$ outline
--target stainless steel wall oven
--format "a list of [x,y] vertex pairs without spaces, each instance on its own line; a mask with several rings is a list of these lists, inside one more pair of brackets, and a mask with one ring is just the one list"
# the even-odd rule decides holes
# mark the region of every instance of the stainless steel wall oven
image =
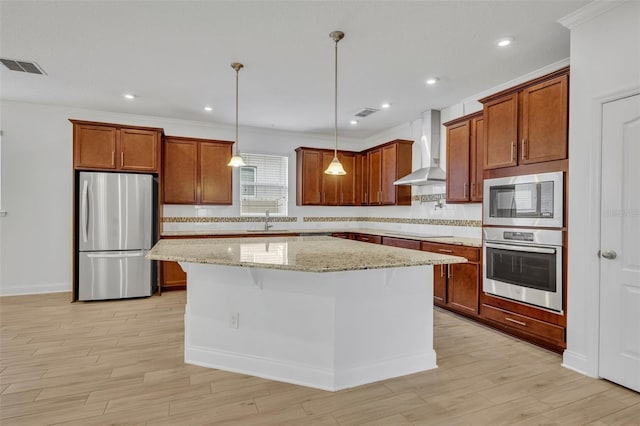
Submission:
[[563,312],[563,235],[561,230],[503,228],[484,228],[483,254],[484,258],[484,274],[483,289],[485,293],[509,299],[558,312]]

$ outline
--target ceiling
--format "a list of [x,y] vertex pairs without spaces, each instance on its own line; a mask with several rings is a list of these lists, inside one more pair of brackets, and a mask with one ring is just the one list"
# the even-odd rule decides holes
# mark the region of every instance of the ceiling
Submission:
[[[339,44],[339,72],[338,121],[341,135],[364,138],[419,117],[421,110],[444,108],[460,100],[569,56],[569,31],[555,21],[585,5],[588,1],[151,1],[129,2],[113,1],[0,1],[0,57],[37,62],[47,72],[44,76],[11,71],[0,65],[0,99],[72,106],[100,110],[230,124],[235,120],[235,73],[229,65],[237,60],[246,66],[240,71],[240,125],[323,134],[333,133],[333,92],[334,42],[328,37],[332,30],[343,30],[346,36]],[[366,107],[379,108],[384,101],[393,105],[362,120],[356,126],[348,124],[354,113]],[[504,36],[513,37],[512,45],[499,49],[495,42]],[[428,87],[424,80],[435,75],[440,81]],[[135,101],[122,98],[125,92],[135,93]],[[206,104],[214,111],[203,111]]]

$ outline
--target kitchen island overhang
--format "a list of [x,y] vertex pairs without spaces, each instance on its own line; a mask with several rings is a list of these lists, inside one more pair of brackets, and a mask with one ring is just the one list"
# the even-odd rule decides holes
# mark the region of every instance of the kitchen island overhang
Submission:
[[149,259],[179,261],[188,276],[187,305],[185,311],[185,362],[333,391],[435,368],[436,356],[433,346],[433,264],[465,262],[464,258],[378,245],[329,237],[270,237],[266,238],[241,238],[161,240],[149,253]]

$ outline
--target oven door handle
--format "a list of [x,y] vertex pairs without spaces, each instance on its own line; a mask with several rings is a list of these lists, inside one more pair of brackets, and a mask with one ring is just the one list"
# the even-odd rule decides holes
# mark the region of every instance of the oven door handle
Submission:
[[527,246],[521,246],[501,244],[497,244],[485,242],[485,246],[489,248],[493,248],[506,250],[510,250],[522,252],[529,252],[547,254],[555,254],[557,250],[554,248],[550,248]]

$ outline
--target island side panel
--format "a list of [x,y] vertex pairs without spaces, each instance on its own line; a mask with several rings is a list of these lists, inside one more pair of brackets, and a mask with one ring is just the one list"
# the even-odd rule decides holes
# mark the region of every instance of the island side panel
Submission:
[[[318,273],[184,263],[183,268],[188,271],[189,286],[185,319],[185,362],[329,390],[336,390],[436,367],[433,348],[432,266]],[[232,315],[239,313],[237,329],[232,322]]]

